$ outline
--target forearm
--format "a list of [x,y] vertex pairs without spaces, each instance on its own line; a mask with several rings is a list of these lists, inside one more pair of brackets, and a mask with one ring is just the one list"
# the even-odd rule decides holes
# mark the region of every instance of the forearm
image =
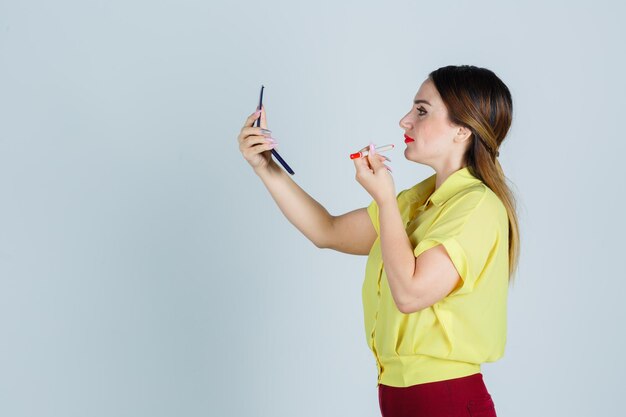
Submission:
[[411,302],[411,289],[415,267],[415,259],[412,246],[405,229],[396,200],[390,200],[379,205],[380,240],[382,256],[385,270],[391,292],[396,304],[400,310]]
[[276,164],[271,164],[268,169],[256,173],[261,179],[282,212],[292,224],[312,242],[319,247],[323,247],[328,239],[332,229],[332,217],[328,211],[294,182],[288,174]]

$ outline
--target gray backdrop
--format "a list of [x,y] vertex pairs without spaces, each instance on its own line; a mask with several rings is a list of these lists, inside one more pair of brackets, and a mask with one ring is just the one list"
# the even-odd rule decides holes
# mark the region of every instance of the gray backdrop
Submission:
[[510,288],[507,349],[500,361],[483,365],[483,374],[500,416],[619,416],[624,372],[623,172],[624,28],[624,7],[615,2],[434,2],[294,2],[270,0],[250,2],[172,1],[0,1],[0,416],[379,416],[375,359],[365,343],[360,292],[367,258],[318,249],[286,220],[239,151],[236,138],[245,119],[254,109],[263,83],[269,124],[279,142],[278,150],[295,171],[294,181],[335,215],[366,206],[372,199],[357,182],[349,154],[370,143],[398,145],[389,155],[397,191],[410,187],[434,172],[403,158],[403,132],[398,125],[427,73],[443,65],[469,64],[490,68],[510,87],[514,101],[514,122],[499,157],[519,201],[522,250],[517,283]]

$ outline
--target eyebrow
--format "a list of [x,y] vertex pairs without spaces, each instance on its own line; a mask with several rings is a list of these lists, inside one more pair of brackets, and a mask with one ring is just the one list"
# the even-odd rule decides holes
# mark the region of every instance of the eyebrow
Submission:
[[414,100],[414,104],[424,103],[430,106],[433,106],[428,101],[424,100]]

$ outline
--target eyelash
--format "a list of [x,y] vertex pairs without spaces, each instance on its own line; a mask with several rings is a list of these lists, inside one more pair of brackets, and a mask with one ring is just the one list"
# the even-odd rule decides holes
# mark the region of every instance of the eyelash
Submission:
[[424,112],[425,113],[417,113],[421,116],[427,113],[423,108],[416,108],[416,110]]

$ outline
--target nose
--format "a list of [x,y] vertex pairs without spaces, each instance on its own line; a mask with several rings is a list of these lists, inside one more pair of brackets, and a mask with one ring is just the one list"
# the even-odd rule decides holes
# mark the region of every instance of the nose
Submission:
[[407,126],[406,121],[406,117],[403,117],[399,122],[399,127],[405,130],[408,130],[409,127]]

